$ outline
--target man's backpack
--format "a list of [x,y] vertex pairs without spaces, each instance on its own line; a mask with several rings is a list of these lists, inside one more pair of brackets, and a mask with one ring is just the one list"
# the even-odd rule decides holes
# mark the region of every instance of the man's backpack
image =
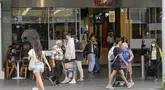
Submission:
[[115,57],[114,52],[115,46],[114,46],[109,50],[108,57],[108,61],[112,62],[110,63],[113,64],[114,63],[119,55],[116,55]]
[[115,57],[113,52],[115,47],[114,45],[109,51],[108,56],[108,61],[112,61]]

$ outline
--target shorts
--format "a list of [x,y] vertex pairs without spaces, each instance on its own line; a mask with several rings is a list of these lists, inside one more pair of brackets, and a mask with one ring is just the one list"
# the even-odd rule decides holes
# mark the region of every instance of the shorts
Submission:
[[72,72],[76,70],[76,66],[71,67],[73,68],[68,68],[67,67],[66,72]]
[[39,61],[37,62],[36,63],[36,67],[33,71],[33,73],[44,72],[44,63]]
[[122,70],[121,65],[120,63],[116,63],[112,64],[112,70]]

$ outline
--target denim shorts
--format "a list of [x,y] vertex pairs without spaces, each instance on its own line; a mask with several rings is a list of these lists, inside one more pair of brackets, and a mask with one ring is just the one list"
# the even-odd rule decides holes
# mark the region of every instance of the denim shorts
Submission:
[[44,63],[40,61],[39,61],[37,62],[36,63],[36,67],[33,72],[34,73],[40,72],[44,72]]

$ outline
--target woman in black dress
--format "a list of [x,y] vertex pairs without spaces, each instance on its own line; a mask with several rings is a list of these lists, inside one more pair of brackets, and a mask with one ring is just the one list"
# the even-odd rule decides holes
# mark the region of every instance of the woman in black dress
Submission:
[[121,54],[121,50],[120,46],[122,42],[121,40],[116,40],[116,46],[113,51],[115,58],[117,55],[117,58],[113,64],[112,65],[112,72],[109,79],[109,83],[106,88],[108,89],[112,89],[110,90],[115,89],[112,85],[111,85],[113,77],[115,76],[117,72],[119,72],[121,76],[121,77],[125,82],[128,88],[131,88],[133,86],[129,83],[128,82],[124,74],[124,72],[121,68],[121,60],[124,62],[127,67],[128,67],[128,63],[126,62]]

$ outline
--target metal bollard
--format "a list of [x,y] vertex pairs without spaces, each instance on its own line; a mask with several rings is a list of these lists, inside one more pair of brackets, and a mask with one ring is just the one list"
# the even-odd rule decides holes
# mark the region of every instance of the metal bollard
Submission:
[[145,80],[145,64],[144,55],[142,55],[141,58],[141,76],[142,80]]

